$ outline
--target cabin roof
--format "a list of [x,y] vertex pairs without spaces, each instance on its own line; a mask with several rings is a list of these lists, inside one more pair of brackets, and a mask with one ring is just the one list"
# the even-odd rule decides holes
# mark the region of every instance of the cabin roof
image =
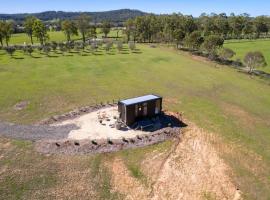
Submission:
[[156,95],[150,94],[151,95],[147,95],[134,98],[123,100],[119,102],[123,104],[126,105],[130,105],[144,102],[152,100],[160,99],[161,97]]

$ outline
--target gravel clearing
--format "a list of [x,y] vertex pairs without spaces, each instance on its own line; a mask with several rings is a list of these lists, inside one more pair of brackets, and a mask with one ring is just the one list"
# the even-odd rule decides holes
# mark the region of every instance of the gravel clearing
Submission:
[[123,137],[128,138],[133,138],[139,135],[147,134],[148,132],[137,130],[135,130],[128,128],[124,130],[118,130],[114,127],[117,120],[116,118],[119,114],[116,106],[110,107],[100,109],[87,114],[85,114],[74,119],[64,121],[53,125],[58,126],[69,125],[73,124],[77,125],[79,128],[70,132],[67,139],[76,140],[83,140],[88,139],[92,140],[101,139],[122,139]]
[[50,139],[57,140],[64,139],[68,137],[69,133],[73,130],[78,129],[78,127],[77,126],[73,124],[61,126],[50,126],[44,125],[40,126],[26,125],[19,125],[10,123],[0,122],[0,136],[16,139],[20,139],[33,141],[44,140],[52,140]]

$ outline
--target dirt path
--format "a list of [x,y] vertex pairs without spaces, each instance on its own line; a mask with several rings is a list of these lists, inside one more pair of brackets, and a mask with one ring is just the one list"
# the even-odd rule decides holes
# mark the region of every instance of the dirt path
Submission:
[[152,186],[146,186],[130,175],[126,167],[120,158],[115,159],[112,166],[113,182],[114,188],[127,196],[127,199],[152,199],[156,200],[163,199],[226,199],[241,200],[241,194],[232,182],[229,176],[231,172],[229,168],[218,155],[211,143],[213,139],[209,134],[204,132],[200,129],[193,125],[191,125],[181,138],[181,143],[176,142],[170,151],[163,154],[156,155],[152,153],[146,156],[146,157],[142,164],[142,169],[144,173],[152,183]]

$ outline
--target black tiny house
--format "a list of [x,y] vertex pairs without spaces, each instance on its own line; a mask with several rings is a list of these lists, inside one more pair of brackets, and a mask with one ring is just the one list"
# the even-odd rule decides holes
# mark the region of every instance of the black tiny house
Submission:
[[162,112],[162,97],[156,95],[150,94],[152,95],[147,95],[129,99],[119,101],[118,104],[118,112],[119,110],[121,120],[128,126],[132,126],[135,122],[144,118],[149,118],[154,117]]

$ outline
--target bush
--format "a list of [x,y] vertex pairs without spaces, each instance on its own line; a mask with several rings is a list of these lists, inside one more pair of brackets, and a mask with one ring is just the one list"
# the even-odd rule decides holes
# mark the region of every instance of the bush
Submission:
[[92,51],[96,51],[98,48],[98,44],[96,42],[92,42],[90,46]]
[[54,52],[55,51],[56,51],[58,45],[57,42],[53,41],[51,44],[51,46]]
[[199,31],[195,31],[185,37],[184,41],[184,45],[187,47],[192,49],[195,50],[199,49],[202,44],[203,44],[204,40],[203,36],[202,38],[202,33]]
[[32,47],[33,46],[27,45],[29,46],[24,47],[24,52],[29,54],[31,57],[34,50]]
[[15,54],[16,48],[12,46],[7,46],[9,47],[5,47],[6,52],[12,57],[13,57],[14,52]]
[[49,54],[51,50],[51,49],[50,45],[46,44],[43,48],[43,52],[48,56],[49,56]]
[[260,67],[265,67],[267,64],[264,56],[261,52],[257,51],[253,52],[249,52],[245,55],[244,60],[245,65],[249,68],[249,72],[251,72],[255,69],[253,68]]
[[122,51],[123,47],[123,45],[122,41],[117,41],[117,45],[116,43],[117,47],[117,48],[119,52]]
[[203,45],[202,43],[202,47],[210,56],[211,57],[216,57],[216,55],[217,49],[222,47],[224,43],[224,39],[222,37],[214,35],[210,35],[206,37],[205,38]]
[[219,55],[222,60],[227,60],[232,58],[236,53],[232,50],[228,48],[224,48],[220,51]]
[[109,40],[108,39],[105,43],[105,47],[104,47],[106,51],[110,51],[110,50],[113,46],[113,42]]
[[129,41],[128,44],[129,49],[133,51],[136,49],[136,45],[134,41]]

